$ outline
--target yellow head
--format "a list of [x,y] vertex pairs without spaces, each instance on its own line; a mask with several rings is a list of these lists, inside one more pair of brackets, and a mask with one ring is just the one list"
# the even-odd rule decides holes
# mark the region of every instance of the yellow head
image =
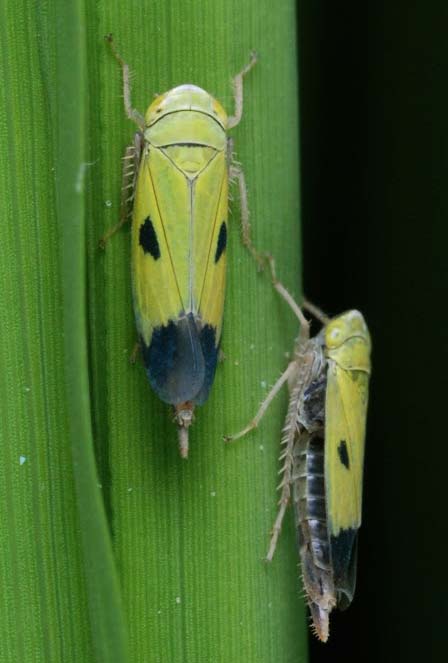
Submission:
[[225,130],[227,126],[227,115],[222,106],[208,93],[200,87],[190,84],[185,84],[174,88],[163,94],[157,97],[149,107],[145,115],[145,123],[147,127],[151,126],[161,118],[168,114],[183,110],[200,112],[213,117]]
[[371,343],[369,331],[362,315],[358,310],[352,310],[344,313],[330,321],[326,326],[324,330],[325,347],[327,355],[347,370],[363,370],[370,373],[370,355]]

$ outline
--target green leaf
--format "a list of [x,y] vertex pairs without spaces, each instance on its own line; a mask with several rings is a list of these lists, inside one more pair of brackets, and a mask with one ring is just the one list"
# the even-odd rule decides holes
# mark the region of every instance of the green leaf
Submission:
[[233,134],[237,156],[245,170],[255,243],[276,256],[279,276],[296,296],[299,291],[299,247],[297,85],[294,3],[285,0],[274,8],[265,0],[238,3],[233,0],[122,3],[44,2],[31,6],[25,1],[0,5],[2,72],[0,131],[6,148],[0,151],[3,239],[0,361],[3,378],[0,382],[1,488],[0,559],[3,605],[0,620],[0,661],[233,661],[280,662],[304,660],[307,636],[294,536],[289,517],[272,565],[262,563],[275,513],[280,430],[286,406],[286,392],[276,400],[258,431],[228,447],[221,437],[245,425],[283,368],[297,330],[293,317],[242,247],[239,237],[239,205],[235,190],[228,251],[229,267],[223,345],[225,355],[209,401],[199,411],[190,435],[190,459],[181,461],[169,410],[151,392],[142,365],[130,366],[129,357],[135,338],[130,292],[128,231],[117,234],[103,254],[97,248],[100,235],[118,220],[122,155],[136,128],[124,117],[120,71],[102,37],[110,31],[133,72],[133,103],[143,112],[156,93],[187,81],[203,86],[232,111],[231,76],[245,64],[253,47],[259,52],[259,63],[246,79],[244,118]]
[[125,625],[105,511],[96,473],[92,441],[87,355],[84,174],[86,158],[86,43],[83,27],[84,7],[82,1],[36,7],[31,20],[25,21],[24,7],[2,6],[1,25],[9,47],[2,52],[5,77],[2,89],[7,151],[1,151],[2,199],[7,202],[2,272],[3,305],[0,314],[4,341],[0,344],[2,372],[6,379],[1,381],[2,488],[1,549],[4,607],[0,624],[0,661],[123,661]]

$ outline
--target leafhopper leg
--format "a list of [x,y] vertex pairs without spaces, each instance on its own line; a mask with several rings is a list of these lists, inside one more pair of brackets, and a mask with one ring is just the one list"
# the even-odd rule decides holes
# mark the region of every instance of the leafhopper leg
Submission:
[[227,128],[230,129],[238,125],[241,120],[243,111],[243,78],[253,67],[257,61],[257,54],[253,51],[251,54],[249,63],[237,74],[233,77],[232,83],[234,94],[234,102],[235,106],[234,111],[234,115],[228,117],[228,123]]
[[297,304],[292,296],[281,282],[277,278],[275,267],[275,261],[273,257],[269,255],[266,256],[270,266],[272,281],[274,287],[277,291],[288,304],[300,322],[300,333],[298,341],[300,343],[307,341],[310,335],[310,324],[303,314],[301,309]]
[[294,449],[298,428],[297,419],[298,403],[302,393],[304,383],[296,360],[289,365],[294,367],[291,375],[294,379],[289,382],[295,386],[290,391],[290,395],[288,411],[282,433],[280,461],[283,463],[279,473],[283,476],[278,489],[282,489],[279,502],[279,508],[271,533],[271,537],[268,550],[266,557],[267,562],[272,561],[276,548],[286,510],[289,504],[291,496],[291,491],[294,463]]
[[289,380],[296,368],[296,362],[291,362],[287,368],[274,385],[262,403],[256,415],[242,430],[235,434],[224,437],[225,442],[231,442],[242,437],[252,430],[257,427],[269,406],[284,384]]
[[[279,503],[279,509],[271,533],[271,537],[268,550],[266,557],[267,562],[272,561],[276,548],[286,510],[289,504],[291,495],[291,488],[294,463],[294,448],[298,431],[297,426],[297,419],[298,403],[301,396],[304,384],[303,379],[298,368],[297,360],[290,363],[294,368],[292,375],[294,379],[290,381],[290,395],[288,411],[282,433],[280,461],[283,463],[279,473],[283,476],[278,488],[281,492]],[[294,385],[291,390],[291,384]]]
[[133,108],[131,101],[131,91],[129,66],[122,58],[116,49],[112,34],[105,35],[105,40],[109,43],[112,54],[118,62],[122,70],[123,86],[123,95],[125,112],[128,118],[136,123],[140,130],[143,131],[145,127],[144,118],[137,110]]
[[[241,214],[241,219],[242,241],[257,262],[260,269],[264,268],[264,261],[253,245],[251,237],[251,231],[249,219],[249,210],[247,198],[247,190],[244,173],[240,165],[233,159],[233,141],[228,138],[228,153],[229,175],[230,181],[236,181],[238,185],[239,191]],[[228,117],[227,129],[230,129],[238,125],[241,120],[243,111],[243,81],[244,77],[253,67],[257,61],[257,54],[253,50],[250,55],[250,60],[242,70],[233,78],[232,83],[234,94],[234,114]]]
[[100,247],[104,249],[108,240],[126,223],[130,220],[134,195],[136,179],[142,150],[142,135],[136,132],[133,144],[127,147],[123,159],[122,182],[120,212],[120,219],[118,223],[107,231],[99,241]]
[[302,303],[303,308],[308,311],[311,315],[319,321],[325,326],[330,322],[330,318],[319,308],[315,305],[310,302],[305,298]]
[[[251,233],[251,227],[249,219],[249,211],[247,190],[244,173],[240,165],[231,160],[229,170],[229,178],[231,182],[236,182],[238,186],[240,203],[241,225],[241,235],[243,244],[248,250],[256,261],[260,270],[264,269],[264,260],[262,255],[258,253],[252,242]],[[232,160],[232,150],[233,142],[229,140],[228,145],[229,155],[228,159]]]
[[271,532],[271,537],[267,554],[266,555],[266,561],[271,563],[277,546],[278,539],[281,531],[283,521],[290,499],[291,488],[290,487],[290,482],[284,480],[284,484],[282,481],[282,490],[281,497],[279,501],[279,510]]

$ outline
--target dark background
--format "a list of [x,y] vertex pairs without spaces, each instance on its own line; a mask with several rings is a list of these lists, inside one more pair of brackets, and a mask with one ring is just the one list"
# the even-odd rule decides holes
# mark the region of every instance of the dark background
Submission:
[[448,649],[446,489],[448,469],[447,319],[446,311],[448,236],[448,2],[319,2],[304,0],[298,3],[301,91],[301,150],[305,293],[331,315],[352,307],[363,310],[373,336],[373,361],[364,494],[364,521],[360,538],[357,594],[348,612],[334,614],[329,645],[311,641],[311,661],[375,661],[380,663],[446,660]]

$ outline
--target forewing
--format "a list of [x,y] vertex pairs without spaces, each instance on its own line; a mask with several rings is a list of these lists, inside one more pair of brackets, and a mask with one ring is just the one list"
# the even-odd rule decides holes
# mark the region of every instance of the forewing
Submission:
[[190,199],[188,185],[182,173],[176,169],[160,150],[149,150],[143,158],[138,177],[133,213],[132,252],[134,306],[138,330],[145,344],[150,345],[153,328],[167,325],[170,320],[176,320],[185,309],[188,298],[189,272]]
[[200,174],[195,182],[193,214],[194,224],[194,251],[193,262],[194,277],[193,288],[193,306],[204,325],[208,325],[215,330],[215,340],[218,345],[221,333],[225,288],[228,202],[228,189],[227,166],[224,152],[219,152]]
[[141,340],[144,361],[151,384],[161,399],[166,402],[176,404],[195,399],[204,384],[205,366],[200,335],[194,316],[190,313],[191,271],[191,189],[185,177],[159,149],[150,149],[143,158],[138,177],[133,214],[132,248],[133,294],[136,323]]
[[362,503],[362,483],[366,416],[368,397],[368,373],[358,370],[345,370],[329,359],[328,366],[325,417],[325,477],[327,516],[336,588],[345,595],[344,603],[349,604],[353,595],[355,581],[356,533],[361,523]]

